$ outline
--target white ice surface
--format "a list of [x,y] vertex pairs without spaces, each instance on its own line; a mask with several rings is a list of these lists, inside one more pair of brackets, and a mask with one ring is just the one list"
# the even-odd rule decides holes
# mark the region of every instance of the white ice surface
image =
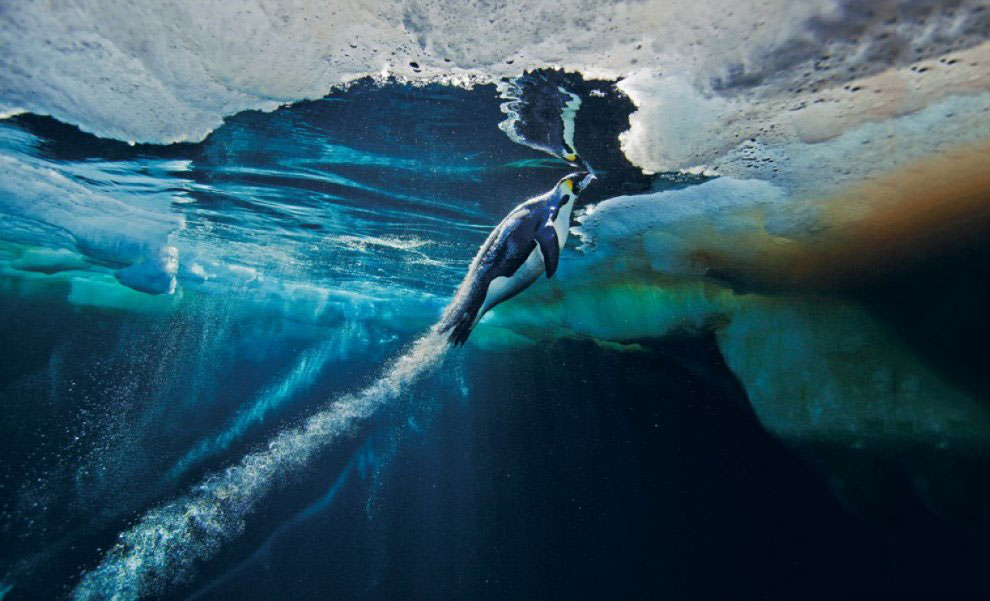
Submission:
[[[834,135],[861,119],[864,110],[873,118],[921,107],[932,97],[965,91],[985,68],[952,56],[987,40],[990,15],[985,2],[974,0],[946,3],[917,0],[841,0],[798,2],[783,0],[656,0],[602,4],[596,0],[565,3],[533,0],[497,4],[443,0],[340,2],[249,0],[242,2],[178,0],[157,3],[19,2],[5,5],[0,35],[0,115],[26,111],[51,114],[101,136],[152,142],[201,139],[228,115],[247,109],[272,110],[282,103],[324,96],[332,87],[371,74],[466,84],[517,75],[527,68],[558,66],[596,76],[629,78],[622,86],[642,108],[626,141],[627,151],[636,164],[655,170],[688,167],[707,161],[736,146],[739,134],[777,136],[792,110],[804,110],[803,121],[821,121],[818,104],[853,118],[828,118],[823,130],[803,135]],[[849,83],[920,62],[932,67],[873,85],[868,109]]]
[[[742,203],[752,195],[744,180],[763,180],[782,201],[860,183],[957,145],[987,142],[990,133],[990,9],[986,1],[933,2],[925,0],[681,0],[604,3],[582,0],[564,4],[533,0],[498,4],[437,0],[342,2],[255,0],[236,2],[178,0],[143,4],[17,2],[4,5],[0,33],[0,116],[26,111],[51,115],[99,135],[132,141],[161,142],[202,139],[227,116],[245,109],[273,110],[284,103],[323,96],[335,86],[369,75],[464,85],[518,75],[529,68],[554,66],[621,80],[618,85],[638,107],[621,142],[629,160],[648,171],[694,169],[732,178],[721,192]],[[187,255],[176,258],[169,237],[182,223],[139,206],[117,211],[108,199],[17,159],[0,165],[4,195],[0,208],[18,218],[63,229],[86,255],[122,263],[119,281],[141,290],[170,291],[176,275],[198,283],[227,278],[246,282],[263,277]],[[650,256],[674,269],[678,259],[671,242],[652,235]],[[784,229],[813,223],[816,206],[778,213]],[[644,232],[659,217],[640,201],[641,212],[612,211]],[[588,244],[596,237],[588,221],[583,227]],[[717,228],[720,213],[710,202]]]

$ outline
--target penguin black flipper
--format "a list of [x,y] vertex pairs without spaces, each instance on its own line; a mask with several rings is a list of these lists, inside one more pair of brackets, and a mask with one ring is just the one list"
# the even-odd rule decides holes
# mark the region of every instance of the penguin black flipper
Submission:
[[554,275],[558,267],[560,251],[568,235],[571,214],[576,196],[593,176],[579,172],[563,178],[551,191],[520,204],[493,230],[477,253],[458,289],[436,328],[437,333],[447,333],[450,344],[461,345],[465,343],[474,327],[486,312],[520,293],[538,280],[544,272],[548,279]]
[[560,248],[557,234],[552,221],[549,221],[537,231],[535,237],[543,256],[546,275],[548,279],[552,277],[556,271],[558,265]]

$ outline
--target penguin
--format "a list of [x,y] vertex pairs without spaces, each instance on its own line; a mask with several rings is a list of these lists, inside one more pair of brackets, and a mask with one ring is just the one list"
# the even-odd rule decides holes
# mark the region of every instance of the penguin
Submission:
[[550,279],[557,270],[560,252],[564,248],[569,231],[571,215],[577,196],[595,176],[586,171],[579,171],[564,177],[549,192],[526,201],[514,208],[490,234],[479,250],[457,292],[445,311],[438,326],[439,334],[449,332],[448,341],[455,346],[464,344],[476,324],[488,310],[520,293],[532,284],[544,273]]

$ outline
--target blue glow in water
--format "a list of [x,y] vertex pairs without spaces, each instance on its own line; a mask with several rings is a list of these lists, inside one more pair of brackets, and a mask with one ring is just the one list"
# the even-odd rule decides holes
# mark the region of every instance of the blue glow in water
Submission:
[[283,404],[299,397],[306,392],[320,374],[332,356],[334,341],[324,341],[301,354],[297,363],[288,374],[277,383],[266,389],[256,398],[248,402],[221,432],[212,438],[202,440],[181,459],[169,472],[168,477],[175,480],[180,477],[193,465],[209,457],[227,449],[251,426],[265,420],[266,416],[276,410]]
[[244,561],[227,571],[223,576],[209,583],[203,588],[193,593],[189,598],[194,599],[207,595],[231,579],[236,578],[239,573],[260,561],[266,554],[271,553],[272,543],[282,535],[292,529],[297,527],[329,507],[350,478],[356,467],[366,462],[373,451],[367,447],[351,458],[340,474],[333,482],[324,495],[308,506],[301,512],[280,526],[248,557]]
[[[98,140],[50,120],[26,116],[0,122],[0,150],[24,185],[11,184],[3,206],[11,219],[4,227],[3,238],[76,250],[106,269],[149,262],[160,272],[158,249],[168,245],[178,250],[178,279],[188,286],[221,287],[238,284],[266,290],[291,284],[368,294],[396,289],[443,295],[460,280],[464,261],[505,209],[534,189],[544,188],[567,166],[545,162],[539,153],[512,143],[491,126],[502,118],[492,88],[457,94],[437,87],[398,89],[382,95],[374,85],[360,85],[346,93],[320,101],[302,103],[273,113],[246,113],[232,117],[203,143],[153,147]],[[79,198],[68,204],[49,200],[46,206],[33,206],[30,184],[50,188],[48,172],[64,178],[65,186],[79,185]],[[34,229],[45,221],[58,227],[41,237]],[[148,225],[135,230],[136,217]]]
[[[321,405],[330,379],[343,391],[360,382],[338,370],[349,361],[360,360],[362,373],[430,325],[492,222],[525,194],[556,179],[568,166],[511,142],[493,126],[502,116],[494,89],[392,88],[359,85],[337,96],[268,113],[236,115],[202,143],[153,148],[99,140],[50,119],[27,115],[0,122],[7,221],[0,232],[15,282],[38,282],[45,303],[62,298],[86,310],[123,309],[137,316],[150,309],[160,337],[148,337],[139,324],[111,335],[109,345],[92,345],[88,358],[71,349],[74,370],[92,361],[111,362],[111,371],[88,381],[94,404],[69,411],[65,428],[84,451],[79,461],[58,457],[58,465],[38,464],[40,489],[22,488],[13,499],[52,494],[66,504],[103,498],[103,510],[82,528],[45,508],[30,511],[48,526],[23,531],[37,551],[14,565],[9,575],[36,574],[45,557],[73,555],[76,541],[85,541],[142,507],[151,508],[76,591],[77,596],[166,591],[191,573],[192,561],[210,557],[241,530],[241,520],[288,470],[402,390],[392,383],[404,367],[367,388],[355,414],[343,400],[322,414],[336,426],[282,430]],[[237,458],[280,430],[295,441],[248,454],[247,464],[226,473],[232,485],[206,480],[184,498],[161,504],[193,478]],[[134,386],[101,393],[98,383],[118,377],[121,369],[138,370]],[[147,346],[128,367],[113,349]],[[52,382],[73,392],[76,381],[52,371]],[[248,495],[230,507],[227,492]],[[107,503],[107,490],[121,491],[115,502]],[[244,360],[259,368],[245,378]],[[169,463],[164,482],[155,474]],[[78,328],[81,346],[90,333]],[[49,279],[24,280],[36,272]],[[410,415],[409,429],[422,431]],[[189,510],[201,517],[187,524]]]
[[[664,337],[619,345],[599,340],[544,339],[509,352],[473,347],[452,353],[429,331],[488,232],[519,201],[546,190],[574,167],[504,135],[500,95],[493,85],[466,90],[359,83],[319,101],[233,116],[202,143],[146,147],[99,139],[49,118],[26,114],[0,121],[0,339],[6,352],[0,364],[0,533],[0,598],[276,598],[449,599],[482,598],[845,598],[852,591],[922,591],[979,589],[988,554],[976,533],[985,495],[980,448],[906,439],[890,456],[826,438],[781,441],[767,433],[747,395],[776,383],[766,349],[779,347],[806,369],[786,376],[842,376],[843,361],[819,362],[816,353],[858,344],[885,359],[905,350],[868,330],[873,318],[814,299],[785,314],[773,306],[795,299],[751,289],[725,273],[705,273],[684,293],[643,265],[642,245],[661,263],[665,238],[613,240],[633,251],[597,265],[643,284],[574,294],[550,284],[513,310],[537,329],[546,319],[579,320],[611,333],[637,319],[663,324]],[[601,177],[584,201],[699,184],[705,178],[679,174],[650,179],[623,161],[617,143],[633,107],[608,85],[586,82],[573,140]],[[853,356],[857,373],[866,373],[871,405],[913,398],[921,369],[897,371]],[[760,186],[724,180],[678,195],[680,211],[710,218],[746,188],[765,201]],[[897,302],[877,301],[876,313],[928,303],[918,287],[968,268],[934,263],[923,280],[882,292]],[[612,214],[614,231],[635,231],[638,207],[647,206],[663,224],[663,193],[642,196]],[[726,306],[737,304],[751,311],[734,324],[748,335],[726,345]],[[559,277],[590,265],[572,244]],[[800,421],[809,407],[788,399],[779,414]],[[751,362],[750,381],[731,372],[726,358]],[[783,334],[768,338],[771,316],[791,315]],[[812,405],[817,420],[837,417]]]

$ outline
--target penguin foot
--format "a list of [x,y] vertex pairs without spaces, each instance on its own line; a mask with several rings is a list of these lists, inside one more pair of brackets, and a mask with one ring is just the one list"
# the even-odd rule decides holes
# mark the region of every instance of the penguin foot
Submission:
[[448,342],[454,346],[463,346],[472,332],[477,311],[466,310],[462,310],[453,315],[449,316],[439,328],[440,333],[450,332],[448,336]]
[[446,329],[450,329],[451,331],[448,337],[448,342],[454,346],[464,346],[473,329],[473,316],[466,314],[462,314],[457,320],[449,325]]

